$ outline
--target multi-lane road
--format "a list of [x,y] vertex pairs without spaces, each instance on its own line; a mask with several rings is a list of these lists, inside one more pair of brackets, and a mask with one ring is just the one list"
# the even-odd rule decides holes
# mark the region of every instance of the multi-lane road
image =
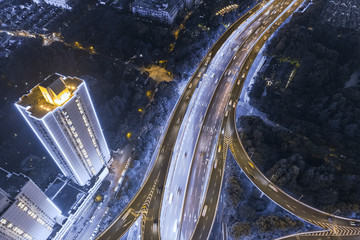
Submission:
[[261,8],[261,3],[245,14],[220,37],[202,61],[187,85],[176,106],[168,122],[157,151],[154,154],[155,158],[153,166],[149,174],[146,178],[140,189],[130,203],[126,207],[104,232],[101,233],[97,239],[101,240],[120,239],[137,219],[140,215],[144,217],[141,227],[144,228],[142,232],[147,239],[159,239],[159,214],[165,180],[167,175],[167,171],[179,130],[193,93],[207,68],[209,62],[232,33],[248,18]]
[[[247,19],[248,24],[240,27],[233,32],[215,55],[202,79],[199,89],[193,97],[191,106],[188,110],[182,125],[174,150],[170,168],[169,175],[167,180],[161,212],[161,235],[163,239],[190,239],[192,231],[199,216],[199,211],[202,203],[201,198],[206,188],[209,167],[212,161],[214,152],[212,146],[216,144],[217,136],[220,126],[224,108],[228,101],[221,96],[230,94],[232,82],[235,78],[234,71],[227,71],[229,63],[234,57],[234,53],[238,57],[245,52],[239,50],[245,39],[251,39],[251,28],[256,29],[261,23],[262,17],[258,15],[270,15],[271,4],[267,4],[261,11]],[[219,103],[214,107],[209,107],[210,102]],[[203,116],[208,116],[205,121]]]
[[[222,108],[221,122],[222,124],[221,131],[218,131],[219,137],[216,147],[214,145],[213,149],[217,149],[212,171],[210,177],[205,199],[205,200],[201,209],[201,217],[197,223],[196,228],[191,239],[207,239],[208,235],[211,231],[213,222],[216,212],[222,184],[222,180],[224,173],[225,161],[228,147],[230,142],[229,139],[229,128],[225,127],[229,125],[230,112],[233,111],[237,104],[238,97],[231,93],[217,92],[218,98],[226,99],[226,107],[217,101],[211,102],[209,108],[217,105]],[[277,1],[267,8],[263,13],[254,23],[249,25],[247,30],[250,34],[248,38],[243,38],[243,43],[229,64],[226,72],[233,72],[235,77],[231,77],[231,86],[235,86],[233,88],[241,89],[246,76],[239,71],[242,69],[249,70],[251,64],[254,59],[249,57],[249,53],[253,48],[258,50],[262,47],[257,43],[262,39],[268,39],[270,34],[264,35],[264,34],[269,28],[274,30],[287,18],[283,15],[292,14],[302,1]],[[250,63],[245,64],[247,59],[249,59]],[[209,119],[210,123],[214,123],[210,117]]]
[[[251,160],[242,145],[236,129],[236,109],[231,109],[230,107],[229,112],[228,119],[224,118],[224,123],[225,133],[229,134],[227,142],[238,164],[251,181],[265,194],[273,201],[286,210],[308,222],[327,230],[328,231],[316,232],[309,234],[298,234],[288,239],[319,239],[320,235],[324,239],[330,239],[335,236],[339,239],[359,239],[360,231],[360,221],[352,219],[344,218],[321,211],[305,204],[292,197],[280,189],[264,176]],[[282,17],[278,19],[274,25],[264,33],[263,37],[259,39],[255,46],[251,51],[239,74],[240,86],[234,85],[234,88],[230,98],[235,99],[239,98],[242,88],[243,81],[242,76],[246,76],[249,71],[248,65],[250,67],[260,49],[275,30],[275,26],[279,26],[291,13],[299,5],[296,5],[303,1],[294,1],[293,7],[289,6]]]
[[171,116],[155,154],[153,167],[137,194],[124,210],[98,239],[104,240],[113,239],[118,239],[126,232],[139,216],[142,216],[142,235],[144,239],[160,239],[160,229],[162,239],[207,239],[210,233],[217,210],[224,172],[226,155],[229,147],[239,165],[252,182],[265,194],[276,203],[293,214],[329,231],[303,235],[290,236],[285,239],[317,239],[321,236],[359,234],[358,221],[339,217],[317,210],[300,202],[288,195],[269,181],[257,168],[246,153],[242,145],[236,130],[236,104],[241,92],[247,73],[260,49],[274,32],[299,6],[305,0],[268,0],[259,4],[230,27],[219,39],[204,58],[186,87]]

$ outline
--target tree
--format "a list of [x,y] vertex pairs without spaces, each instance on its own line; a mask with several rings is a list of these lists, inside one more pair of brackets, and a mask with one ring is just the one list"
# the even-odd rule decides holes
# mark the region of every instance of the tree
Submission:
[[246,222],[236,222],[230,227],[229,234],[232,237],[236,239],[240,238],[242,236],[246,235],[250,235],[251,231],[251,228],[250,223]]

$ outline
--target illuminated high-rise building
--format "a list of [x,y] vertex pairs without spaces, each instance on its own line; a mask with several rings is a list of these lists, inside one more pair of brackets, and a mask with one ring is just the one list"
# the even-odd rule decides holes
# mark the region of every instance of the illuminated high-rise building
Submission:
[[49,237],[57,223],[57,220],[62,219],[61,212],[53,203],[35,184],[35,183],[25,176],[21,174],[10,173],[0,168],[0,239],[21,240],[30,240],[34,239],[39,240],[45,240]]
[[52,74],[46,78],[43,82],[34,87],[29,93],[20,98],[16,105],[19,110],[57,164],[63,174],[78,184],[82,186],[86,184],[95,176],[97,176],[108,163],[110,159],[110,153],[87,88],[85,82],[81,79],[74,77],[67,77],[57,74]]

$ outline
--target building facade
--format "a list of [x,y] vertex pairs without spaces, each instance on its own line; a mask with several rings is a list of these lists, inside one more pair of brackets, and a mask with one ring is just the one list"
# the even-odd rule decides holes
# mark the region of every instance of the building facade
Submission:
[[59,74],[52,74],[41,83],[36,86],[27,94],[20,98],[16,105],[18,109],[26,120],[57,164],[64,175],[69,178],[77,184],[83,186],[100,173],[110,160],[110,153],[87,88],[85,82],[81,79],[74,77],[66,77]]
[[70,5],[69,6],[70,0],[33,0],[34,3],[39,4],[45,3],[51,5],[58,7],[60,7],[66,9],[72,9]]
[[172,24],[179,12],[183,7],[183,1],[165,0],[135,0],[133,3],[131,8],[133,13],[141,16],[147,18],[159,21],[168,24]]
[[0,239],[19,240],[44,240],[48,238],[52,232],[54,227],[57,223],[57,218],[61,218],[61,212],[47,196],[28,178],[21,174],[10,173],[0,168],[0,199],[4,194],[7,200],[5,206],[3,203],[0,215]]

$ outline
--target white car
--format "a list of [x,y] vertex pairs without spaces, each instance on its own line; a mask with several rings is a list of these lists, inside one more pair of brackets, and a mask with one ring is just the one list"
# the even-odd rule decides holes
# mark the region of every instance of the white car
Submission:
[[273,191],[278,192],[278,191],[275,186],[274,186],[271,184],[269,184],[269,186]]

